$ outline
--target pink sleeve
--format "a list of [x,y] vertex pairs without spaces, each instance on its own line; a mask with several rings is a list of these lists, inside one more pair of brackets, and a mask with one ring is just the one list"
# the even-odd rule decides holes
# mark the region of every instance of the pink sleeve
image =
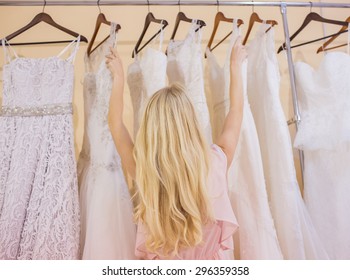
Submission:
[[230,202],[228,190],[227,175],[227,159],[225,154],[219,146],[213,144],[211,147],[211,166],[208,180],[209,194],[211,199],[213,210],[214,217],[221,228],[221,236],[220,245],[223,250],[228,249],[233,249],[233,234],[238,230],[238,224]]

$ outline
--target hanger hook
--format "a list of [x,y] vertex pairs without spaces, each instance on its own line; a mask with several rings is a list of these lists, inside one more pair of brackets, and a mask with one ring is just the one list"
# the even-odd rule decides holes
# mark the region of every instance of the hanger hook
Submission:
[[310,14],[312,12],[313,4],[313,2],[309,1],[310,5]]
[[252,13],[256,12],[255,11],[254,9],[255,3],[254,5],[254,0],[252,0]]
[[44,3],[42,12],[44,13],[45,8],[47,3],[46,0],[44,0]]
[[97,0],[97,4],[99,11],[99,13],[103,13],[101,11],[100,4],[100,0]]
[[180,0],[178,0],[178,4],[179,12],[181,12],[181,4]]
[[218,12],[221,10],[219,9],[220,5],[219,0],[217,0],[217,12]]
[[147,0],[148,12],[149,14],[150,12],[150,4],[149,0]]

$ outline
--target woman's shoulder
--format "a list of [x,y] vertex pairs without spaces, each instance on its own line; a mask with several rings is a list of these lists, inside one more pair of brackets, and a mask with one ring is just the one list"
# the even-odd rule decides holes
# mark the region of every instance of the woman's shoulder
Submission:
[[216,145],[217,144],[212,144],[210,147],[210,159],[211,159],[210,163],[211,169],[218,170],[222,172],[223,170],[226,174],[227,166],[227,159],[226,155],[220,146]]

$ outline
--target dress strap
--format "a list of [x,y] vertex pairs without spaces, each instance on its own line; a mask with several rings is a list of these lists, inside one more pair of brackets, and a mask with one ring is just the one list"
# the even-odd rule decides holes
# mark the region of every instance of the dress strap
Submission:
[[[266,34],[267,41],[267,43],[269,47],[269,49],[273,50],[274,52],[274,44],[275,46],[274,37],[274,27],[272,25],[268,24],[268,27],[264,30],[264,34]],[[266,33],[266,32],[268,29],[269,31]]]
[[234,22],[233,30],[237,33],[238,36],[242,35],[241,34],[241,28],[238,27],[238,21],[235,17]]
[[238,31],[238,22],[237,18],[234,18],[232,24],[233,24],[232,27],[233,31]]
[[75,45],[75,46],[72,52],[68,58],[67,59],[68,62],[74,63],[74,60],[77,52],[79,48],[80,38],[80,34],[79,36],[63,49],[58,55],[58,57],[62,56],[68,49]]
[[234,17],[232,24],[232,33],[230,39],[229,48],[227,49],[226,56],[226,61],[229,61],[230,55],[231,55],[232,47],[234,44],[236,40],[240,34],[240,28],[238,26],[238,20],[235,18]]
[[[11,62],[11,58],[10,51],[12,51],[15,57],[18,58],[18,56],[14,49],[12,47],[6,39],[7,38],[4,38],[1,40],[4,52],[5,61],[8,63],[9,62]],[[7,44],[8,48],[6,46]]]
[[349,56],[350,54],[350,21],[348,24],[348,37],[347,48],[347,52]]
[[232,33],[230,41],[230,43],[231,47],[234,43],[234,42],[236,39],[240,34],[240,29],[238,27],[238,20],[235,18],[234,17],[232,24]]
[[271,25],[267,24],[266,20],[263,20],[261,25],[262,27],[261,26],[261,31],[259,32],[264,33],[265,33],[267,29],[271,27],[269,26]]
[[164,29],[163,20],[161,20],[161,27],[160,31],[157,35],[152,41],[151,43],[153,48],[157,48],[155,46],[155,44],[158,40],[158,50],[161,51],[163,43],[164,37]]
[[164,27],[163,20],[161,20],[161,28],[160,33],[158,37],[159,41],[159,51],[161,51],[164,39]]
[[201,43],[202,35],[202,29],[197,19],[193,19],[192,22],[190,29],[190,31],[194,37],[195,38],[195,42],[200,44]]
[[110,35],[111,40],[113,49],[116,46],[118,37],[118,33],[116,31],[117,23],[113,22],[111,22]]

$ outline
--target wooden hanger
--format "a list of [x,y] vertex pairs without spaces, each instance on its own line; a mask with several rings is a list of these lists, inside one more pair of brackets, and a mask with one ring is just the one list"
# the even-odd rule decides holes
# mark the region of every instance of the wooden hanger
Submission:
[[[259,16],[256,12],[253,12],[250,17],[248,29],[245,37],[242,44],[245,45],[247,42],[252,29],[255,22],[262,23],[264,22]],[[278,23],[278,22],[274,20],[265,20],[266,24],[270,24],[272,27],[279,24]],[[267,32],[271,29],[269,27],[269,29],[265,31]]]
[[[327,51],[342,47],[349,45],[347,44],[349,43],[346,43],[336,46],[331,47],[323,50],[323,51]],[[347,30],[345,31],[344,32],[344,33],[348,31]]]
[[[189,18],[182,12],[180,10],[177,15],[173,32],[171,38],[171,40],[174,40],[176,34],[180,23],[182,21],[191,23],[194,20]],[[197,25],[198,23],[199,27],[196,31],[197,31],[204,26],[206,26],[206,23],[202,20],[197,20]]]
[[[310,22],[314,21],[331,24],[339,25],[344,26],[348,26],[348,22],[334,20],[328,19],[322,17],[318,14],[314,12],[310,12],[306,17],[300,28],[289,38],[291,42]],[[296,46],[290,47],[293,48],[312,43],[332,36],[337,34],[336,32],[335,34],[314,40],[303,43]],[[280,53],[284,48],[285,50],[286,43],[285,43],[281,46],[280,46],[277,53]]]
[[[333,36],[326,42],[320,47],[318,48],[317,53],[321,53],[320,52],[329,50],[345,46],[347,45],[347,43],[345,44],[340,45],[329,48],[326,47],[328,46],[341,34],[349,31],[348,28],[348,26],[342,26],[342,27],[338,32],[337,34]],[[350,17],[348,17],[345,21],[349,23],[350,23]]]
[[[55,22],[50,15],[44,12],[42,12],[38,14],[32,19],[32,21],[25,26],[11,34],[5,37],[6,41],[9,41],[14,38],[26,31],[30,29],[36,25],[41,22],[44,22],[76,38],[79,34],[60,25]],[[15,43],[10,44],[13,45],[26,45],[45,44],[64,43],[71,42],[71,40],[68,41],[66,40],[62,41],[55,41],[37,42]],[[84,36],[80,35],[80,40],[80,41],[87,42],[89,41]]]
[[[324,37],[319,38],[311,40],[312,41],[308,41],[303,43],[301,43],[290,47],[293,48],[299,47],[301,46],[316,42],[321,41],[325,39],[330,38],[334,36],[339,35],[348,31],[346,30],[344,31],[343,31],[331,34]],[[329,47],[328,51],[330,49]]]
[[[137,54],[153,40],[160,32],[168,26],[168,22],[166,20],[160,19],[156,19],[153,14],[152,12],[149,12],[146,17],[144,27],[142,32],[137,42],[133,52],[132,54],[132,58],[134,58],[134,55]],[[159,24],[162,24],[162,27],[158,30],[156,34],[154,34],[141,48],[140,46],[145,35],[149,27],[152,22]]]
[[[207,46],[207,48],[211,51],[212,51],[217,47],[224,41],[232,34],[232,31],[228,34],[213,47],[211,47],[215,37],[220,22],[226,22],[233,23],[234,19],[232,18],[226,18],[222,12],[220,11],[218,11],[215,17],[213,30]],[[238,18],[237,23],[238,28],[240,25],[244,23],[243,20],[239,19]],[[205,53],[205,58],[207,57]]]
[[[109,26],[111,26],[111,22],[107,20],[104,14],[100,12],[97,18],[95,26],[95,29],[92,37],[87,48],[87,55],[90,56],[92,52],[93,52],[111,36],[109,35],[103,40],[93,49],[92,48],[96,38],[98,32],[100,28],[101,24],[105,24]],[[121,27],[118,23],[116,26],[116,32],[118,32],[121,28]]]

